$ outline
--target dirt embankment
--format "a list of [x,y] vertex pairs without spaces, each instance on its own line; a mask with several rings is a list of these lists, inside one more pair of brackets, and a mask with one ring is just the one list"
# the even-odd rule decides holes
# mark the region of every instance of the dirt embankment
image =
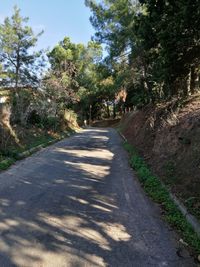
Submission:
[[118,118],[114,119],[106,119],[97,121],[93,121],[91,126],[94,127],[114,127],[118,125],[120,121],[120,119]]
[[200,219],[200,95],[196,95],[181,104],[177,101],[173,101],[164,105],[158,105],[155,107],[148,106],[142,110],[129,113],[122,118],[121,127],[123,133],[131,144],[133,144],[147,161],[152,168],[153,172],[161,177],[164,183],[170,186],[172,191],[179,197],[190,210],[194,214]]

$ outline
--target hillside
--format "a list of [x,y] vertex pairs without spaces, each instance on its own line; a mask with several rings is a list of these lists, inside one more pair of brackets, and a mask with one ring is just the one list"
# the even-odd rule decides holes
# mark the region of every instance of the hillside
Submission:
[[165,104],[159,105],[153,107],[150,105],[141,110],[131,112],[127,114],[122,118],[120,126],[122,132],[128,140],[141,154],[148,163],[152,169],[152,171],[160,177],[182,201],[189,209],[193,213],[200,219],[200,135],[200,95],[195,95],[180,103],[179,101],[172,101]]

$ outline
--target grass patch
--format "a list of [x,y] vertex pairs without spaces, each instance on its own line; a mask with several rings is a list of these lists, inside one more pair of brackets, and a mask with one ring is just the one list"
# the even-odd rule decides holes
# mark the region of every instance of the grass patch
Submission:
[[[67,137],[71,134],[76,132],[73,130],[68,130],[68,131],[57,134],[53,136],[52,135],[44,134],[39,134],[34,136],[29,137],[29,139],[23,146],[19,147],[11,147],[13,146],[8,147],[8,149],[0,154],[0,170],[5,170],[18,160],[31,155],[32,154],[37,151],[37,147],[41,145],[43,146],[41,147],[46,147],[50,145],[52,143],[49,143],[50,141],[55,142],[53,141],[57,142],[63,138]],[[21,152],[22,153],[25,152],[25,156],[20,156]],[[31,151],[31,149],[33,149],[36,148],[36,150]],[[26,153],[27,150],[27,155]]]
[[15,162],[15,159],[13,158],[9,158],[2,160],[0,163],[0,170],[5,170]]
[[199,255],[200,251],[200,239],[196,233],[173,201],[170,197],[168,190],[164,187],[158,177],[152,174],[152,173],[148,166],[145,162],[139,155],[135,149],[127,142],[124,143],[124,148],[129,152],[130,156],[130,163],[131,167],[135,170],[142,185],[145,191],[153,200],[161,205],[164,211],[164,217],[167,222],[180,233],[186,243],[188,243],[190,247],[194,249]]

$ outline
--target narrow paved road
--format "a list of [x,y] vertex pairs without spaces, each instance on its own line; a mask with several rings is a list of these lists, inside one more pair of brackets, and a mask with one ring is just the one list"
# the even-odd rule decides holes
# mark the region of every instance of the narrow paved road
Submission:
[[7,171],[0,174],[0,266],[47,267],[83,267],[90,266],[99,267],[103,266],[124,267],[168,266],[175,267],[194,266],[191,259],[186,255],[181,259],[176,252],[178,246],[174,238],[174,234],[165,223],[160,220],[159,209],[145,196],[129,166],[126,152],[122,148],[122,140],[114,129],[88,129],[70,138],[64,140],[41,151],[26,159],[19,162]]

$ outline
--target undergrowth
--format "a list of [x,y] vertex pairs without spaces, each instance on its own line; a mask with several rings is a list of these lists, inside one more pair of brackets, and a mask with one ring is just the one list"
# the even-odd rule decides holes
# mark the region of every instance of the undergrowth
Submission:
[[15,159],[13,158],[9,158],[2,160],[0,163],[0,170],[5,170],[15,162]]
[[[3,170],[5,170],[18,160],[31,155],[33,153],[37,151],[37,146],[38,148],[41,144],[43,148],[44,147],[48,146],[52,143],[48,143],[51,141],[58,141],[63,138],[67,137],[71,134],[76,132],[72,129],[67,130],[69,131],[63,132],[63,133],[56,136],[50,136],[44,135],[46,136],[40,136],[33,138],[33,140],[21,147],[15,148],[17,147],[13,148],[11,147],[5,151],[1,152],[0,157],[0,171]],[[23,156],[20,156],[21,153],[25,152],[30,152]],[[28,150],[36,148],[34,149],[36,150],[30,151]]]
[[124,144],[125,149],[129,152],[130,156],[130,164],[132,168],[136,171],[139,179],[143,187],[146,192],[153,200],[161,205],[163,209],[164,213],[164,217],[167,222],[181,234],[185,242],[190,246],[198,253],[200,253],[200,239],[197,234],[193,229],[191,225],[189,224],[184,216],[170,197],[168,190],[163,186],[158,177],[152,174],[152,173],[148,166],[145,162],[138,154],[136,150],[126,141]]

